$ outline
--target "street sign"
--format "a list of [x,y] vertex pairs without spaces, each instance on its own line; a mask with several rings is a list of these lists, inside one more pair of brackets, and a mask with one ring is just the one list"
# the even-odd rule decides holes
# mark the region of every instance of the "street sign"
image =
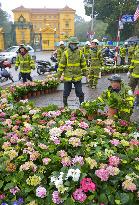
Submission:
[[124,23],[133,23],[134,21],[134,15],[124,15],[121,17],[121,21]]

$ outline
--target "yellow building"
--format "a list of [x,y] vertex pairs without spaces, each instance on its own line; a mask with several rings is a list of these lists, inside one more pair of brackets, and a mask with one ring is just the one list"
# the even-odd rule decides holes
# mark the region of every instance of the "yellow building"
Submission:
[[75,10],[72,9],[67,6],[61,9],[37,8],[39,9],[31,8],[26,8],[22,6],[19,7],[13,10],[14,18],[14,27],[15,29],[16,43],[19,44],[23,43],[28,44],[34,45],[35,47],[39,47],[43,50],[53,50],[56,42],[58,42],[62,40],[66,41],[69,36],[73,36],[74,34],[74,24]]
[[4,35],[3,28],[0,28],[0,51],[4,50]]

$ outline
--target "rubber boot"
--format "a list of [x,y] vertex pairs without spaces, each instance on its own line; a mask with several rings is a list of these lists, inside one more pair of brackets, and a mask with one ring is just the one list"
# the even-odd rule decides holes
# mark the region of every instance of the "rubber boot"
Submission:
[[80,105],[82,105],[80,104],[84,102],[84,96],[80,96],[79,99]]
[[64,107],[67,107],[68,106],[67,101],[68,97],[67,96],[63,96],[63,101]]

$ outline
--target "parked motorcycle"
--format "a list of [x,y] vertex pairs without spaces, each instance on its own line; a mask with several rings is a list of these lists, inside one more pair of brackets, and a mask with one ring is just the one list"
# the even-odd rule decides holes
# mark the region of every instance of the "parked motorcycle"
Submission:
[[13,77],[10,71],[11,65],[7,60],[4,60],[0,62],[0,81],[1,83],[7,81],[8,80],[12,80],[10,81],[14,82]]
[[104,59],[104,65],[109,66],[111,66],[115,64],[115,59],[111,57],[106,57],[102,58]]
[[40,76],[41,75],[45,73],[48,72],[56,71],[56,66],[51,64],[49,61],[39,60],[37,62],[36,60],[37,66],[37,72]]

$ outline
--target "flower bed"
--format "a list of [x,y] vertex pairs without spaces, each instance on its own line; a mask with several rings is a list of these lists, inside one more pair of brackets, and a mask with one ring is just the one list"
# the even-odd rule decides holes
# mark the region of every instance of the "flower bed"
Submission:
[[32,103],[25,100],[20,101],[16,103],[13,102],[9,91],[2,91],[0,101],[0,192],[0,203],[3,205],[18,205],[22,204],[27,205],[52,205],[56,204],[67,205],[119,205],[123,204],[128,205],[137,205],[139,202],[139,174],[139,152],[138,145],[139,129],[136,124],[123,121],[104,120],[98,119],[91,121],[85,119],[82,110],[58,109],[57,106],[51,105],[45,108],[40,108],[34,107]]

